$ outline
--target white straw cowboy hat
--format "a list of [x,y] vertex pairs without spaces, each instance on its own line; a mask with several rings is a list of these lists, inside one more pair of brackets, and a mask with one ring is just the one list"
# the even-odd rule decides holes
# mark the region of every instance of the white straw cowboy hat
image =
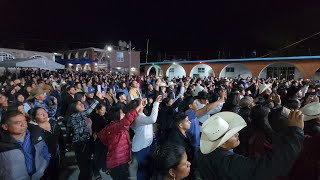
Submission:
[[271,87],[272,84],[266,84],[264,83],[260,85],[259,88],[259,92],[260,94],[266,90]]
[[231,112],[221,112],[212,116],[202,124],[202,133],[200,141],[200,149],[203,154],[208,154],[212,152],[228,140],[234,135],[242,129],[247,126],[247,125],[243,118],[239,115],[235,113]]
[[177,85],[171,81],[168,83],[168,86],[175,85]]
[[159,85],[159,87],[168,87],[166,83],[165,82],[161,82]]
[[304,116],[304,121],[307,121],[320,117],[320,103],[318,102],[312,102],[314,103],[310,103],[301,108],[300,110]]

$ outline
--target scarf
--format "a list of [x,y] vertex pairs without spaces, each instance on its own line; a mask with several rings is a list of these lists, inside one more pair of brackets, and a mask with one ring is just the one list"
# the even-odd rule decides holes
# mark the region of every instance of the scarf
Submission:
[[33,161],[34,159],[32,149],[31,139],[30,137],[30,133],[27,129],[25,138],[23,142],[18,141],[18,142],[21,146],[24,154],[25,160],[27,171],[30,175],[33,171],[34,161]]

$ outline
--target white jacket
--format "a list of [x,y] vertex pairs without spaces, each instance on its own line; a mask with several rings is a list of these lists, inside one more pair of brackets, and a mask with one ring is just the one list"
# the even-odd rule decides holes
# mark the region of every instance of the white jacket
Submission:
[[134,130],[135,134],[132,141],[132,150],[133,152],[137,152],[151,145],[153,141],[153,124],[156,122],[158,114],[159,108],[159,103],[154,101],[152,111],[150,116],[146,116],[144,113],[140,112],[138,116],[130,127]]

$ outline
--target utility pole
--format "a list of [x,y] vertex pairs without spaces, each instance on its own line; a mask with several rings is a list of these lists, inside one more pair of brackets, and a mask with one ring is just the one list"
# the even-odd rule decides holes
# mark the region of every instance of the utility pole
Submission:
[[132,49],[131,44],[131,40],[129,43],[129,75],[131,75],[131,47]]
[[149,39],[147,39],[147,45],[146,58],[146,64],[148,61],[148,56],[149,48],[148,50],[149,46]]

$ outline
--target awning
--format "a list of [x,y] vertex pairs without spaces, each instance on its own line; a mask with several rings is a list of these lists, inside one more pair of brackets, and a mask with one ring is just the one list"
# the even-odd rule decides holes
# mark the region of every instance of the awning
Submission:
[[33,59],[25,58],[20,58],[22,59],[17,59],[7,60],[0,62],[0,67],[12,67],[31,68],[36,68],[52,70],[60,69],[64,69],[65,67],[65,66],[55,62],[46,58],[37,58]]
[[66,65],[67,64],[88,64],[97,62],[91,59],[71,59],[67,60],[61,59],[63,60],[56,60],[57,63],[58,61],[58,63]]

